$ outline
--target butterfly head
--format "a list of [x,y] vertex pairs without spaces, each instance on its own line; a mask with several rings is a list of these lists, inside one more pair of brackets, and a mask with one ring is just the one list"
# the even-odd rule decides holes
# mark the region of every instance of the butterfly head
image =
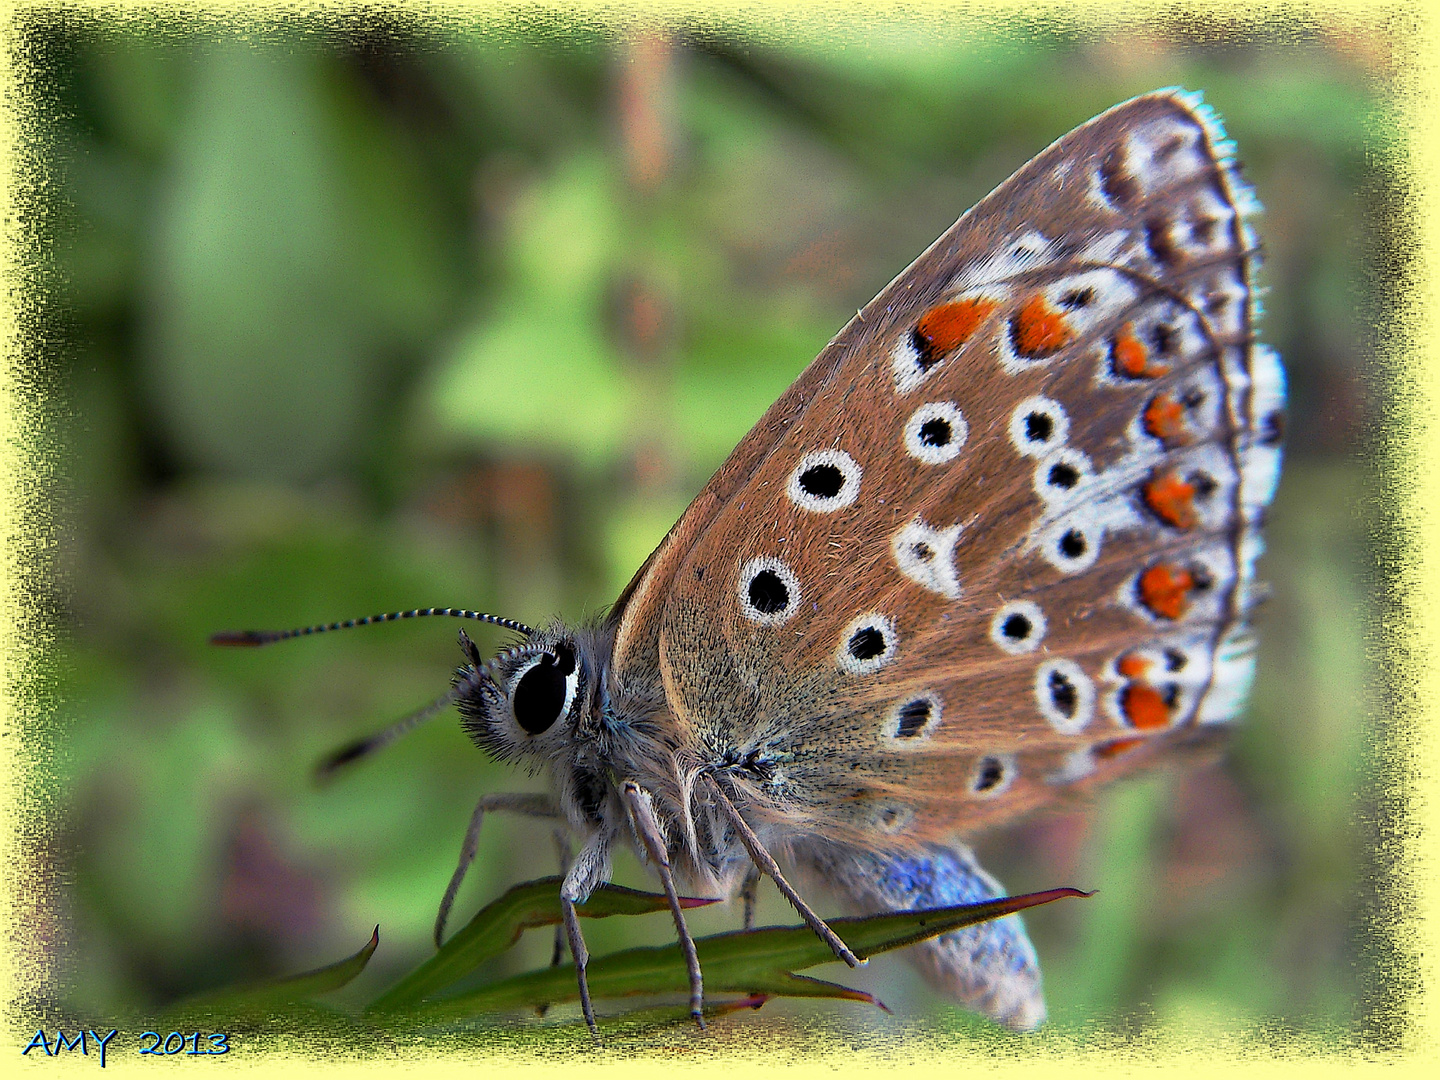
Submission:
[[577,747],[593,740],[602,722],[603,705],[598,674],[598,643],[594,634],[557,625],[535,632],[528,640],[505,650],[486,662],[469,638],[462,634],[462,647],[469,662],[457,671],[455,685],[462,725],[476,744],[499,761],[527,759],[534,765],[571,755]]

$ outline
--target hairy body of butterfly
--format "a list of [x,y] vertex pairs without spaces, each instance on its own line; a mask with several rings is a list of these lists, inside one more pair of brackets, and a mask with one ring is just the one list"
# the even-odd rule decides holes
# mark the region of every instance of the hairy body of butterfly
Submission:
[[[692,1010],[698,1019],[703,983],[675,896],[675,875],[689,890],[730,896],[764,870],[843,959],[856,961],[788,885],[768,851],[779,851],[861,911],[939,906],[1002,894],[962,842],[966,836],[1127,773],[1204,736],[1241,710],[1253,665],[1248,627],[1261,520],[1278,478],[1285,387],[1277,357],[1254,341],[1256,241],[1244,219],[1255,210],[1213,116],[1194,96],[1165,90],[1120,105],[1060,139],[966,214],[843,329],[730,455],[603,619],[586,627],[549,626],[487,662],[471,644],[451,691],[472,739],[495,757],[549,769],[555,798],[490,796],[480,803],[441,924],[487,808],[558,817],[579,844],[561,889],[587,1020],[594,1021],[584,982],[585,949],[572,908],[608,877],[614,845],[631,842],[661,875],[692,970]],[[1037,961],[1017,916],[941,937],[914,949],[930,980],[963,1003],[1015,1028],[1033,1027],[1045,1017]]]

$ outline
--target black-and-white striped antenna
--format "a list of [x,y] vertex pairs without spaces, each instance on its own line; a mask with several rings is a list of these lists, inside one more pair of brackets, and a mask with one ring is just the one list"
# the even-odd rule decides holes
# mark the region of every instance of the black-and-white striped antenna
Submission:
[[[493,624],[529,637],[534,635],[533,629],[518,621],[466,609],[444,608],[427,608],[373,615],[361,618],[278,631],[243,630],[217,632],[209,640],[214,645],[255,647],[290,639],[363,626],[429,616],[447,616]],[[323,760],[316,768],[316,779],[323,781],[328,779],[339,769],[374,753],[443,711],[456,700],[460,692],[458,685],[432,702],[418,709],[379,732],[347,744]],[[481,666],[478,651],[462,629],[460,633],[461,644],[476,667]]]
[[379,732],[348,744],[328,756],[317,765],[315,771],[316,779],[323,782],[331,778],[338,769],[351,764],[387,746],[422,723],[439,714],[456,700],[460,692],[457,686],[434,701],[418,709]]
[[444,616],[460,618],[492,624],[520,633],[528,637],[534,634],[534,629],[518,621],[466,609],[432,607],[367,616],[362,618],[279,631],[244,630],[240,631],[224,631],[212,634],[210,644],[225,646],[261,646],[280,641],[334,631],[407,619],[434,616]]

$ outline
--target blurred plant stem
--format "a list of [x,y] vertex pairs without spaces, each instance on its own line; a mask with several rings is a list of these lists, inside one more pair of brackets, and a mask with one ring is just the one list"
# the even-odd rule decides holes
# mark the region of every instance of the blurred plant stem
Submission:
[[[635,392],[627,404],[628,491],[622,496],[622,514],[632,505],[670,505],[680,500],[686,479],[676,433],[675,366],[680,331],[680,310],[674,295],[674,271],[657,242],[667,214],[666,200],[676,155],[678,71],[673,37],[658,28],[633,28],[617,55],[614,108],[618,123],[619,155],[626,181],[627,244],[612,287],[617,313],[615,328],[624,360],[632,372]],[[625,566],[611,570],[617,580],[625,575]]]

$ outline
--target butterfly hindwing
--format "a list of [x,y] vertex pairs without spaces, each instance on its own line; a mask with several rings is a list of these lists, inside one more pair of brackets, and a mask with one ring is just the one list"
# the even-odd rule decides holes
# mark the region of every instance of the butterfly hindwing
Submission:
[[[1005,896],[1004,888],[978,864],[972,851],[963,845],[928,845],[917,851],[852,849],[820,841],[798,847],[795,858],[858,913],[915,910],[985,902]],[[913,946],[906,954],[933,986],[968,1007],[1017,1030],[1030,1030],[1045,1020],[1045,1009],[1038,961],[1019,914],[953,931]]]

